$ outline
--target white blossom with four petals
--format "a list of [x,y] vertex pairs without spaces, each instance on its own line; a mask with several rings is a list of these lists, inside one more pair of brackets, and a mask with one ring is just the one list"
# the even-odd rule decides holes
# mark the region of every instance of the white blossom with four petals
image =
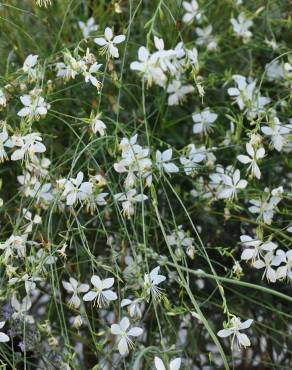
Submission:
[[236,316],[232,317],[228,326],[224,329],[220,330],[217,334],[219,337],[224,338],[231,336],[232,336],[231,343],[231,348],[233,349],[235,339],[237,340],[239,347],[247,347],[251,345],[250,341],[248,337],[245,333],[241,333],[240,330],[245,330],[249,328],[253,322],[252,318],[247,320],[243,322],[242,323],[240,318]]
[[233,199],[237,194],[238,190],[242,190],[242,189],[246,188],[247,184],[248,184],[246,180],[244,180],[240,179],[240,172],[237,168],[232,175],[222,174],[223,186],[223,190],[219,192],[218,197],[220,199]]
[[218,115],[217,114],[210,111],[210,108],[205,108],[202,112],[198,113],[194,113],[192,114],[192,118],[195,124],[193,126],[193,133],[196,134],[201,133],[208,134],[212,129],[213,124],[217,119]]
[[68,293],[72,293],[72,296],[69,301],[69,305],[73,305],[77,310],[80,307],[81,301],[78,295],[80,293],[86,293],[89,289],[89,285],[87,284],[80,284],[77,280],[70,276],[69,281],[70,282],[65,281],[61,281],[64,288]]
[[101,54],[106,54],[108,58],[119,58],[119,53],[118,49],[115,45],[119,44],[125,41],[125,35],[119,35],[114,37],[112,30],[108,27],[107,27],[104,32],[104,37],[95,38],[94,41],[97,45],[101,46]]
[[97,275],[93,275],[91,279],[91,282],[94,287],[94,288],[84,295],[83,298],[84,301],[94,301],[97,305],[97,307],[102,307],[107,306],[110,301],[113,301],[117,299],[117,295],[114,291],[110,289],[113,286],[114,282],[114,278],[107,278],[103,280]]
[[119,324],[112,324],[111,327],[111,333],[114,335],[118,336],[118,349],[121,355],[124,356],[128,354],[129,352],[129,347],[133,348],[134,344],[130,337],[135,337],[139,336],[143,333],[143,329],[139,327],[134,327],[130,328],[130,321],[127,317],[123,317],[125,318],[122,318]]
[[156,152],[156,164],[157,168],[161,171],[164,171],[168,173],[175,173],[179,172],[179,168],[173,163],[171,162],[172,156],[172,149],[168,149],[162,152],[161,153],[158,149]]
[[256,150],[254,148],[251,144],[252,143],[247,143],[246,146],[246,150],[249,156],[245,155],[238,155],[237,158],[241,163],[245,164],[249,164],[247,171],[247,172],[251,171],[251,176],[256,178],[259,179],[261,178],[261,172],[257,163],[257,161],[263,158],[264,158],[265,152],[265,148],[261,147]]
[[84,38],[89,38],[87,37],[91,35],[90,34],[97,31],[99,26],[95,24],[95,21],[93,17],[90,17],[86,22],[80,21],[78,23],[79,27],[82,32]]

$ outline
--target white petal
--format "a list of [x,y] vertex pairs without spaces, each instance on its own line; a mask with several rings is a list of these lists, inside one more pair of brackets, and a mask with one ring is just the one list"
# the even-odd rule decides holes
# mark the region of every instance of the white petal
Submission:
[[94,41],[97,45],[102,46],[106,45],[107,43],[107,41],[103,38],[95,38]]
[[117,298],[117,294],[111,290],[105,290],[107,291],[103,291],[102,293],[105,298],[110,301],[116,300]]
[[126,355],[128,352],[128,347],[127,342],[125,337],[122,337],[119,342],[118,347],[119,351],[121,355]]
[[113,286],[114,282],[114,278],[106,278],[108,279],[104,279],[102,282],[102,289],[107,289]]
[[127,306],[128,305],[132,303],[132,300],[128,299],[123,299],[121,302],[121,307]]
[[111,327],[111,333],[115,335],[120,335],[122,332],[120,325],[116,324],[112,324]]
[[126,37],[124,36],[126,35],[117,35],[119,36],[115,36],[113,40],[113,43],[118,44],[124,42]]
[[113,34],[112,30],[108,27],[106,27],[104,34],[106,40],[109,41],[112,39],[113,35]]
[[239,90],[236,88],[229,88],[227,91],[230,96],[238,96],[239,94]]
[[1,332],[0,333],[0,342],[8,342],[10,339],[5,333]]
[[224,329],[220,330],[217,334],[218,336],[224,338],[229,336],[234,332],[231,330],[227,329]]
[[241,260],[249,260],[253,258],[255,253],[255,250],[253,249],[246,249],[242,252],[241,256]]
[[185,13],[182,19],[183,22],[185,23],[189,23],[194,17],[192,13]]
[[253,263],[253,267],[257,268],[255,269],[260,269],[265,267],[265,263],[261,260],[257,260]]
[[259,159],[263,158],[265,154],[265,150],[262,146],[262,148],[259,148],[256,153],[256,158]]
[[247,185],[248,184],[246,180],[240,180],[237,184],[236,188],[237,187],[239,189],[244,189]]
[[88,291],[89,289],[89,285],[87,284],[80,284],[80,286],[78,288],[78,292],[80,293],[84,293]]
[[246,329],[250,327],[253,322],[253,319],[249,319],[245,321],[240,324],[240,330]]
[[166,163],[164,164],[163,165],[163,166],[166,172],[171,173],[175,173],[179,172],[179,168],[173,163]]
[[100,278],[98,277],[100,276],[94,275],[93,275],[91,279],[91,282],[97,289],[102,290],[102,282]]
[[123,331],[125,331],[129,328],[130,324],[130,322],[128,318],[126,317],[124,317],[120,322],[120,326]]
[[69,292],[74,292],[74,290],[72,286],[69,282],[63,281],[62,280],[62,284],[66,291]]
[[251,344],[249,339],[247,335],[243,333],[237,333],[237,337],[238,341],[241,346],[246,347],[250,346],[250,344]]
[[88,293],[83,296],[83,301],[93,301],[97,296],[97,292],[89,291]]
[[154,362],[155,364],[156,369],[159,370],[166,370],[164,365],[162,361],[159,357],[155,356]]
[[226,199],[231,197],[233,193],[232,189],[226,189],[222,190],[218,195],[218,198],[221,199]]
[[128,335],[133,336],[139,336],[143,333],[143,329],[138,327],[134,327],[130,329],[128,333]]
[[247,153],[251,156],[249,157],[253,157],[255,153],[253,148],[251,144],[249,143],[247,143],[246,145],[246,149]]
[[23,117],[24,117],[30,114],[30,108],[26,107],[27,108],[22,108],[17,114],[18,116]]
[[68,206],[72,206],[75,203],[76,199],[76,194],[77,193],[73,192],[71,193],[67,196],[66,203]]
[[237,158],[240,162],[246,164],[252,162],[252,159],[249,157],[245,155],[238,155]]
[[172,157],[172,150],[171,148],[166,150],[162,153],[162,160],[165,161],[169,161]]
[[31,97],[28,95],[23,95],[25,96],[21,96],[20,99],[23,105],[28,106],[30,106],[31,102]]
[[181,358],[176,358],[170,362],[170,370],[179,370],[181,366]]

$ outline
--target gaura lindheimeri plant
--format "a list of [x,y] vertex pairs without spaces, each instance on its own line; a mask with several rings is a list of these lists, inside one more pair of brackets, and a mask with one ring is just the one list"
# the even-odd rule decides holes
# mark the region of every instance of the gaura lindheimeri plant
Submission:
[[291,205],[292,99],[291,10],[286,0],[172,1],[9,0],[1,2],[0,43],[0,282],[0,367],[18,369],[81,369],[132,370],[291,369],[291,357],[292,209]]

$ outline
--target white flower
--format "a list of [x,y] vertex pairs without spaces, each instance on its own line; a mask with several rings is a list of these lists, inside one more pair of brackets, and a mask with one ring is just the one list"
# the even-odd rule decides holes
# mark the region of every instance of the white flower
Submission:
[[184,23],[190,23],[195,19],[199,22],[202,18],[202,14],[199,8],[198,4],[196,0],[191,0],[191,2],[183,1],[182,5],[186,12],[183,17],[182,20]]
[[94,41],[97,45],[102,46],[101,53],[104,54],[106,53],[107,57],[119,58],[119,53],[118,48],[114,45],[124,42],[125,38],[125,36],[124,35],[120,35],[113,37],[113,32],[108,26],[105,30],[104,34],[104,38],[95,38]]
[[233,350],[234,340],[235,339],[237,339],[239,347],[243,346],[244,348],[250,346],[250,341],[247,335],[243,333],[239,332],[242,330],[248,329],[254,321],[251,319],[249,319],[243,322],[241,322],[240,318],[236,317],[232,317],[229,324],[227,328],[219,331],[217,335],[222,338],[228,337],[232,335],[231,347]]
[[[37,276],[31,276],[31,278],[28,274],[24,274],[23,276],[18,278],[16,277],[12,278],[9,280],[9,284],[12,285],[16,283],[23,282],[25,283],[25,288],[27,295],[31,294],[36,288],[36,282],[41,281],[42,279],[41,277]],[[31,262],[31,259],[30,260]]]
[[262,178],[261,177],[261,173],[257,163],[257,161],[263,158],[265,154],[265,150],[262,146],[256,150],[253,147],[250,143],[246,143],[246,150],[249,155],[250,156],[244,155],[238,155],[237,158],[241,163],[245,164],[249,164],[247,171],[251,171],[252,178],[254,176],[258,179]]
[[228,88],[227,92],[228,92],[229,96],[233,97],[236,102],[242,111],[245,107],[247,102],[252,100],[253,94],[253,93],[255,89],[256,82],[254,81],[248,84],[246,78],[246,77],[239,75],[233,75],[232,77],[235,82],[236,82],[237,86],[237,87]]
[[5,95],[3,91],[3,90],[0,89],[0,109],[1,107],[5,108],[7,103],[7,100]]
[[241,242],[245,248],[241,255],[241,260],[252,260],[252,262],[264,256],[264,252],[270,252],[276,249],[277,245],[274,243],[270,241],[264,242],[258,239],[252,239],[250,236],[246,235],[241,235],[240,238]]
[[265,70],[267,77],[267,78],[269,81],[273,81],[282,80],[284,77],[284,70],[281,61],[277,60],[273,60],[273,61],[265,65]]
[[139,327],[134,327],[130,328],[130,322],[128,318],[124,317],[120,322],[119,324],[112,324],[111,327],[111,333],[118,336],[118,349],[120,353],[122,356],[127,355],[129,351],[128,347],[133,348],[134,345],[132,340],[130,338],[131,336],[134,337],[140,336],[143,332],[143,329]]
[[245,76],[238,75],[231,76],[238,86],[227,89],[228,93],[235,101],[238,105],[241,110],[245,110],[248,119],[253,119],[259,115],[265,112],[264,107],[271,101],[270,98],[265,97],[260,95],[259,89],[256,88],[256,81],[248,82]]
[[181,156],[180,159],[181,164],[184,166],[184,170],[186,175],[188,175],[192,174],[195,169],[197,168],[198,164],[198,163],[202,162],[205,158],[205,149],[203,152],[201,149],[197,149],[194,144],[189,144],[187,148],[187,152],[186,156]]
[[[7,336],[8,335],[2,332],[0,332],[0,343],[7,342],[11,339]],[[5,321],[1,321],[0,324],[0,329],[2,329],[4,327],[5,323]]]
[[123,213],[129,218],[134,214],[134,204],[138,202],[143,202],[143,201],[148,199],[147,195],[141,194],[135,194],[138,192],[134,189],[130,189],[128,192],[124,193],[119,193],[115,195],[114,194],[114,199],[120,202],[122,202]]
[[191,257],[189,258],[194,258],[195,249],[194,246],[194,239],[190,237],[189,238],[184,230],[183,230],[181,225],[179,225],[177,230],[174,231],[171,235],[167,235],[166,238],[167,243],[171,246],[175,246],[182,247],[180,246],[186,247],[186,253]]
[[84,174],[80,171],[75,179],[74,178],[70,178],[70,180],[63,179],[58,181],[58,183],[64,186],[64,190],[61,197],[66,198],[66,203],[68,206],[72,206],[76,201],[84,201],[88,199],[91,195],[92,193],[92,183],[90,182],[83,182]]
[[3,130],[0,134],[0,163],[4,162],[8,157],[6,153],[5,147],[11,148],[14,146],[12,140],[9,139],[7,131],[4,128]]
[[263,126],[262,125],[261,130],[265,135],[269,136],[273,147],[278,151],[280,152],[283,148],[287,140],[286,141],[285,135],[287,135],[292,132],[292,126],[290,125],[283,126],[277,117],[274,117],[272,126]]
[[223,190],[219,192],[218,197],[220,199],[232,199],[237,194],[237,190],[246,188],[247,184],[248,184],[246,180],[241,180],[240,177],[240,172],[237,168],[237,170],[235,170],[232,176],[230,175],[222,174],[222,177],[224,189]]
[[165,50],[164,43],[163,39],[159,39],[158,37],[154,36],[154,43],[157,51],[152,54],[151,58],[155,61],[155,65],[159,65],[163,72],[169,72],[171,76],[178,77],[183,70],[185,65],[185,51],[183,47],[183,43],[179,42],[174,49]]
[[4,250],[4,262],[8,262],[6,261],[11,257],[13,257],[15,252],[16,252],[19,258],[23,258],[26,256],[26,252],[27,234],[24,234],[19,236],[17,235],[11,235],[4,243],[0,243],[0,250]]
[[37,181],[34,186],[32,190],[32,194],[31,197],[35,198],[37,204],[38,203],[42,203],[42,205],[49,203],[54,199],[52,188],[52,185],[49,183],[43,184],[38,181]]
[[39,96],[28,95],[24,95],[19,98],[25,107],[20,110],[17,114],[21,117],[27,117],[32,120],[33,119],[38,119],[43,116],[47,115],[47,104],[44,99],[43,97]]
[[93,118],[90,122],[91,126],[91,128],[94,134],[99,133],[99,135],[103,137],[105,135],[106,127],[105,123],[101,120],[99,119],[100,115],[98,114],[97,116]]
[[86,38],[93,32],[97,31],[99,26],[95,24],[94,18],[92,17],[91,17],[84,23],[83,21],[79,21],[78,24],[82,32],[84,38]]
[[166,280],[166,277],[163,275],[159,275],[160,266],[158,266],[152,270],[148,275],[147,272],[144,276],[144,285],[146,289],[147,295],[153,294],[154,299],[156,299],[160,297],[162,290],[158,285],[162,282]]
[[107,306],[109,301],[112,301],[117,299],[117,294],[109,288],[113,287],[114,282],[114,278],[109,278],[102,280],[97,275],[93,275],[91,279],[91,282],[93,285],[95,287],[82,297],[84,301],[95,301],[93,302],[97,304],[97,307],[100,307]]
[[156,61],[157,61],[155,57],[149,53],[148,49],[143,46],[141,46],[138,51],[138,61],[131,62],[130,69],[132,70],[140,72],[145,80],[150,87],[153,80],[158,86],[164,87],[166,83],[167,78],[162,69],[157,65]]
[[23,208],[22,212],[25,219],[29,221],[29,222],[26,226],[25,233],[31,233],[33,225],[37,225],[42,223],[42,220],[40,216],[36,214],[33,218],[32,215],[32,213],[25,208]]
[[291,282],[292,280],[292,250],[288,250],[285,255],[285,260],[282,262],[285,262],[285,266],[280,266],[277,270],[277,279],[281,279],[288,278]]
[[193,68],[197,71],[199,71],[199,67],[198,54],[197,48],[194,47],[194,48],[190,50],[191,49],[186,49],[186,53],[190,63]]
[[130,316],[130,317],[139,319],[143,316],[142,315],[141,309],[139,304],[140,304],[141,299],[137,299],[133,300],[129,299],[123,299],[121,303],[121,307],[125,307],[128,306],[128,312]]
[[195,123],[193,126],[193,131],[195,134],[200,133],[208,134],[212,129],[213,124],[216,120],[218,116],[216,113],[211,113],[210,108],[206,108],[200,113],[194,113],[192,114],[192,118]]
[[37,64],[38,55],[34,55],[30,54],[25,60],[23,66],[23,71],[28,74],[28,75],[31,80],[35,80],[37,76],[37,70],[34,68]]
[[281,202],[283,189],[282,188],[278,189],[273,189],[272,192],[272,196],[268,195],[265,196],[264,199],[253,199],[249,201],[253,205],[247,209],[251,212],[255,214],[259,214],[259,219],[262,219],[264,223],[269,224],[267,225],[271,224],[272,219],[274,215],[274,212],[280,200]]
[[14,309],[15,310],[12,316],[15,319],[22,319],[26,322],[31,324],[35,322],[33,316],[27,314],[32,305],[32,303],[28,295],[23,298],[21,304],[18,300],[15,294],[13,294],[11,300],[11,305]]
[[80,307],[81,301],[79,297],[78,298],[78,293],[86,293],[89,289],[89,285],[87,284],[79,284],[77,280],[71,277],[70,276],[69,281],[70,282],[62,281],[63,288],[64,287],[68,293],[72,293],[73,294],[69,301],[69,305],[73,305],[77,310]]
[[232,18],[230,21],[233,27],[233,30],[237,36],[242,38],[243,40],[243,42],[245,42],[249,41],[252,35],[252,33],[249,29],[253,24],[253,22],[245,17],[244,13],[240,13],[237,19]]
[[42,141],[40,134],[36,133],[32,133],[22,137],[18,137],[14,136],[12,138],[13,145],[20,148],[15,150],[12,155],[11,158],[13,161],[25,159],[32,159],[34,158],[36,153],[42,153],[46,151],[46,148]]
[[157,168],[161,171],[163,170],[168,173],[174,173],[179,172],[179,169],[174,163],[170,162],[172,157],[172,149],[168,149],[163,152],[160,152],[158,149],[156,152],[156,164]]
[[196,42],[197,45],[205,45],[207,46],[207,50],[212,51],[216,50],[217,48],[217,42],[216,38],[212,35],[212,25],[209,25],[208,27],[202,28],[197,27],[195,30],[198,37],[195,42]]
[[83,59],[75,59],[78,57],[73,57],[69,51],[65,51],[63,54],[64,60],[64,62],[62,62],[56,63],[57,75],[57,77],[63,78],[64,80],[75,79],[75,78],[78,74],[86,72],[87,68],[86,61]]
[[159,357],[155,356],[154,362],[155,364],[156,370],[167,370],[165,369],[174,370],[179,370],[181,366],[181,358],[176,358],[171,361],[170,362],[167,368],[165,366],[163,362]]
[[280,47],[279,46],[276,40],[274,39],[269,40],[268,38],[264,38],[266,39],[264,40],[266,44],[267,45],[274,50],[276,50]]
[[292,64],[287,62],[285,63],[284,64],[284,76],[288,79],[290,79],[292,76]]
[[277,279],[277,273],[275,269],[272,267],[276,267],[280,265],[283,260],[283,255],[279,254],[278,255],[274,255],[274,251],[270,252],[268,252],[263,258],[263,260],[261,259],[256,260],[252,265],[254,268],[259,269],[265,268],[262,278],[266,277],[269,282],[275,283]]
[[114,169],[119,173],[127,173],[127,177],[124,183],[126,189],[133,188],[139,178],[145,179],[146,185],[149,187],[152,181],[151,170],[152,162],[149,156],[150,151],[149,148],[144,148],[136,143],[137,139],[137,135],[134,135],[131,139],[123,138],[119,145],[119,149],[122,150],[122,158],[119,162],[114,164]]
[[76,315],[78,316],[71,317],[69,320],[72,325],[72,327],[78,330],[82,325],[83,324],[83,320],[81,316],[82,315]]
[[186,99],[186,95],[195,91],[194,87],[191,85],[182,85],[182,82],[179,80],[174,80],[168,85],[167,89],[167,93],[169,93],[168,100],[168,105],[170,106],[177,105],[184,101]]
[[102,65],[103,64],[97,64],[95,61],[95,63],[91,65],[88,71],[84,71],[83,74],[85,78],[85,82],[87,83],[89,82],[98,89],[100,89],[101,85],[101,84],[93,74],[94,74],[99,70]]

